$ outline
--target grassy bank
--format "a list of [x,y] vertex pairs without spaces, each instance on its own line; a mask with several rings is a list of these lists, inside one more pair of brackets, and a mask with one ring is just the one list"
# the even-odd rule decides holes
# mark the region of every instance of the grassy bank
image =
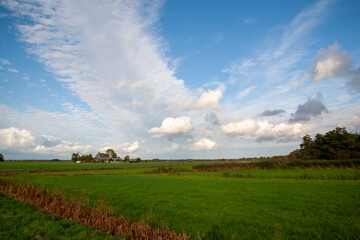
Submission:
[[89,228],[69,220],[56,218],[55,216],[39,211],[33,209],[27,205],[7,197],[0,193],[0,239],[76,239],[99,239],[97,240],[106,239],[119,239],[108,235],[103,232]]

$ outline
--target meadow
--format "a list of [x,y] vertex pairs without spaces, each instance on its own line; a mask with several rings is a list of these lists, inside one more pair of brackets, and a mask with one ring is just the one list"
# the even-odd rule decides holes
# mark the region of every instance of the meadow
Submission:
[[113,239],[119,239],[111,236],[105,234],[107,233],[89,228],[70,220],[64,219],[60,219],[50,214],[35,210],[27,205],[7,197],[1,193],[0,194],[0,239],[75,239],[88,239],[99,240],[104,239],[108,240]]
[[[208,162],[166,163],[120,164],[125,169],[100,169],[119,167],[119,164],[96,164],[51,163],[38,163],[38,168],[26,164],[29,169],[39,169],[43,172],[29,172],[5,177],[8,179],[17,179],[54,192],[60,191],[69,199],[78,199],[86,206],[94,208],[106,208],[108,212],[115,216],[121,215],[132,221],[147,223],[156,228],[169,228],[179,233],[184,231],[195,239],[199,236],[203,239],[360,239],[360,191],[359,170],[346,168],[318,169],[239,169],[230,170],[221,168],[216,171],[198,171],[198,165],[212,165]],[[11,163],[6,163],[6,168],[15,169]],[[15,163],[19,169],[24,169],[21,164]],[[73,171],[61,171],[73,167]],[[84,167],[91,170],[83,171]],[[150,168],[139,168],[146,166]]]

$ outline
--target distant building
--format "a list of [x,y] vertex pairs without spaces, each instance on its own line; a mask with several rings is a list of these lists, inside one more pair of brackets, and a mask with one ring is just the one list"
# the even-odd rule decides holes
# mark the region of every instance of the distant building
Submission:
[[96,160],[95,161],[99,162],[110,163],[116,161],[120,161],[120,158],[103,157],[98,157],[94,159]]

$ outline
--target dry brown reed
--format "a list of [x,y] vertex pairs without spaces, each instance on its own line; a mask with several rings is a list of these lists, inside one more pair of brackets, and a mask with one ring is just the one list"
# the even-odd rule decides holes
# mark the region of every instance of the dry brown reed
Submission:
[[149,225],[137,222],[132,222],[120,216],[120,217],[111,216],[107,214],[106,210],[93,209],[82,205],[79,201],[70,200],[66,200],[64,196],[59,192],[51,193],[33,185],[16,181],[5,181],[0,179],[0,191],[9,196],[17,200],[22,201],[32,206],[37,209],[54,214],[61,218],[68,218],[83,224],[89,227],[95,228],[103,230],[109,234],[123,237],[127,239],[144,239],[148,240],[152,239],[165,240],[165,239],[172,240],[183,240],[192,239],[185,232],[178,234],[168,229],[154,229]]

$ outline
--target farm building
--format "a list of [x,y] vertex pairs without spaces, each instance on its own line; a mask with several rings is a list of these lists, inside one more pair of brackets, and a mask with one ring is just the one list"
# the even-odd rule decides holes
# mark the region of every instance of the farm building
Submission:
[[103,157],[102,157],[98,157],[94,159],[98,162],[110,163],[116,161],[120,161],[120,158]]

